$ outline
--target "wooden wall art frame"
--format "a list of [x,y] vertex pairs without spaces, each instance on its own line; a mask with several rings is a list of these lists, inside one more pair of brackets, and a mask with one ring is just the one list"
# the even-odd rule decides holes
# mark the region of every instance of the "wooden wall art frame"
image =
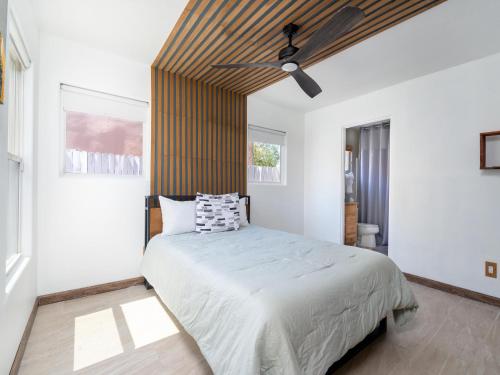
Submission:
[[3,35],[0,32],[0,104],[4,104],[5,92],[6,68],[6,60],[5,43]]
[[488,132],[480,133],[480,169],[486,170],[499,169],[500,169],[500,165],[494,166],[488,166],[486,163],[486,139],[487,137],[500,136],[500,131],[491,131],[493,132]]

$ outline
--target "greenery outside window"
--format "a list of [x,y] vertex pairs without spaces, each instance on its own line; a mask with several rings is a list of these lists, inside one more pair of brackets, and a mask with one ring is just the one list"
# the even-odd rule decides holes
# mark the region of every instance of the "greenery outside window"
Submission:
[[280,184],[285,184],[285,150],[286,133],[271,129],[260,127],[253,125],[249,125],[248,148],[248,183],[255,183]]

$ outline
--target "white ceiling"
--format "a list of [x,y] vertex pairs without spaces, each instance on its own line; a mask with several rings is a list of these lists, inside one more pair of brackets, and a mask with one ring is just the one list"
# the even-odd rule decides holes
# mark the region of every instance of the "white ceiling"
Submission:
[[299,88],[293,79],[287,78],[252,95],[259,98],[306,112],[339,102],[408,80],[489,55],[500,52],[500,0],[448,0],[448,1],[336,55],[305,70],[322,86],[323,92],[313,100],[307,97]]
[[151,64],[156,56],[186,5],[188,0],[31,0],[38,16],[41,30],[99,49],[106,50],[142,63]]
[[[377,35],[306,70],[322,86],[323,92],[313,100],[307,97],[298,87],[293,79],[285,79],[252,95],[262,99],[306,112],[440,70],[495,53],[500,52],[500,0],[449,0],[444,3]],[[96,48],[105,50],[147,64],[152,62],[189,0],[32,0],[42,30]]]

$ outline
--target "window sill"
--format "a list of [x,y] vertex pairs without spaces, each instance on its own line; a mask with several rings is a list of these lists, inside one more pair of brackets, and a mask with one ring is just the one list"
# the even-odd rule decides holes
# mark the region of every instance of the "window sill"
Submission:
[[106,179],[110,178],[117,179],[141,179],[146,176],[144,174],[138,175],[127,175],[121,174],[123,175],[115,174],[105,174],[103,173],[95,174],[79,173],[65,172],[64,171],[60,173],[60,177],[67,178],[74,178],[76,179],[81,178],[85,178],[89,179],[93,178],[100,179]]
[[21,254],[19,253],[12,256],[7,260],[6,265],[6,272],[7,278],[9,275],[15,268],[21,258]]
[[282,187],[286,187],[286,183],[281,183],[275,182],[277,183],[269,182],[248,182],[248,185],[257,186],[273,186]]

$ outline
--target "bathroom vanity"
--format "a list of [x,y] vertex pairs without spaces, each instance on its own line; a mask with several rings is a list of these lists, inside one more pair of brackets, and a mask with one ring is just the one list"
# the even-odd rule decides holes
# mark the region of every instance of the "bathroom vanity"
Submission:
[[355,246],[357,241],[358,233],[357,235],[358,217],[358,202],[345,202],[344,238],[344,244],[346,245]]

